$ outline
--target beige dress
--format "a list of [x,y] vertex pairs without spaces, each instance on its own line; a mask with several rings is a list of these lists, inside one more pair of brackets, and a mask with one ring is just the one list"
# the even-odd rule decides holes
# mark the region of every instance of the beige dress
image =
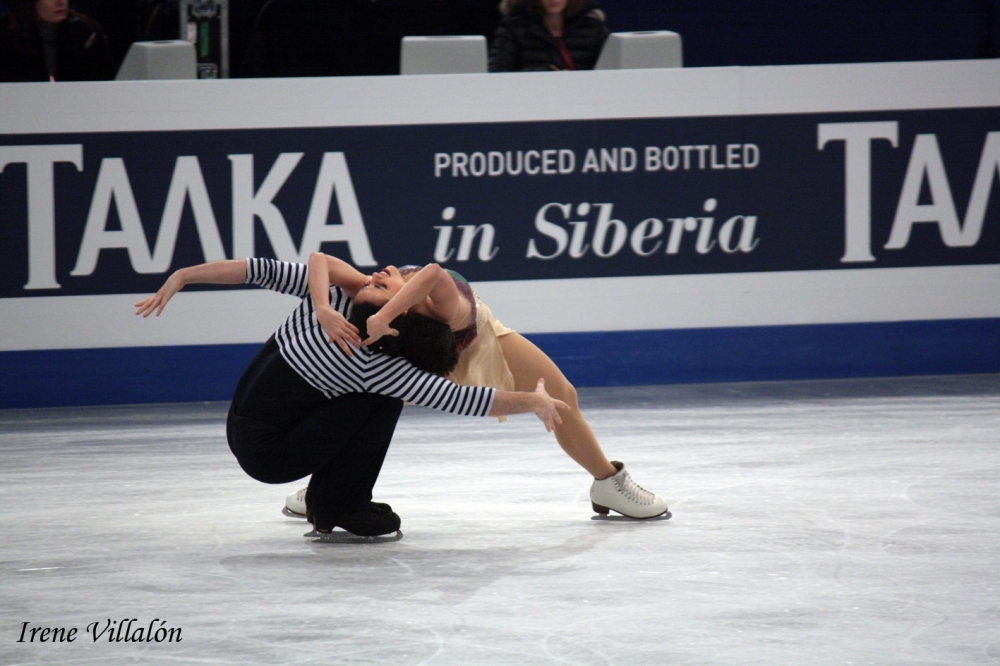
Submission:
[[[496,319],[489,308],[479,297],[464,278],[455,271],[448,270],[460,292],[470,302],[471,312],[470,319],[474,318],[475,326],[473,335],[471,320],[469,327],[461,331],[456,331],[456,338],[459,342],[460,354],[458,364],[448,378],[460,385],[471,386],[486,386],[514,392],[515,384],[513,375],[508,365],[499,342],[499,338],[515,332]],[[404,275],[420,268],[407,266],[399,269]],[[499,421],[507,421],[508,417],[499,417]]]
[[459,384],[469,386],[487,386],[510,391],[514,391],[514,379],[504,356],[498,339],[515,331],[506,327],[494,317],[488,306],[475,295],[476,303],[476,338],[460,352],[458,365],[448,377]]

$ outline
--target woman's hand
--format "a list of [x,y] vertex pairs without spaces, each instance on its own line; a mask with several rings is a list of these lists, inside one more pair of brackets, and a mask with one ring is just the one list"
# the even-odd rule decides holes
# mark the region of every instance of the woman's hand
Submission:
[[134,305],[137,309],[136,314],[147,317],[155,311],[156,316],[159,316],[173,295],[189,284],[207,284],[236,285],[246,282],[247,276],[247,261],[242,258],[232,260],[219,260],[179,269],[172,274],[156,294]]
[[538,418],[544,423],[547,431],[550,432],[554,431],[556,426],[560,425],[562,421],[559,411],[568,411],[571,409],[569,405],[562,401],[551,397],[546,391],[544,387],[544,378],[539,378],[534,394],[538,398],[537,403],[533,410]]
[[155,309],[155,315],[159,316],[170,299],[186,285],[180,275],[180,271],[175,271],[155,294],[134,305],[137,309],[135,314],[140,315],[144,318],[148,317]]
[[352,324],[340,313],[329,306],[317,308],[317,318],[324,331],[328,335],[330,344],[337,344],[348,356],[353,355],[353,347],[359,347],[361,342],[358,329]]
[[388,318],[380,311],[368,318],[366,323],[368,338],[363,342],[364,346],[370,346],[386,335],[397,337],[399,334],[398,330],[392,328],[389,321],[384,321]]

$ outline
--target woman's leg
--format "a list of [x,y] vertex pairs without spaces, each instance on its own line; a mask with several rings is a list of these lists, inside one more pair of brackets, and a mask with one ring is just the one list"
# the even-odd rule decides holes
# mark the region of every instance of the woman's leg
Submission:
[[571,406],[571,412],[561,412],[562,422],[555,430],[557,441],[567,454],[598,480],[613,476],[618,471],[606,457],[590,427],[580,412],[576,390],[553,361],[541,350],[531,342],[517,333],[509,333],[498,338],[505,358],[514,378],[516,391],[533,391],[540,377],[544,378],[546,390],[551,396],[562,400]]

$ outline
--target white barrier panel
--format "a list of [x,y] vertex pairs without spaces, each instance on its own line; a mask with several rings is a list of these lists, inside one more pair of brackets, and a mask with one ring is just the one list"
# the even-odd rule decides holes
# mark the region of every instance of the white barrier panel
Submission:
[[213,81],[112,82],[44,84],[0,84],[2,135],[25,134],[406,125],[725,116],[997,107],[999,93],[996,77],[1000,64],[995,60],[859,64],[562,72],[547,76],[466,75],[435,77],[352,77],[289,79],[233,79]]
[[[1000,64],[996,60],[791,67],[606,71],[515,76],[465,75],[323,79],[123,82],[0,85],[0,406],[50,404],[41,378],[33,384],[10,379],[60,359],[57,350],[105,350],[76,354],[81,368],[113,354],[123,373],[155,372],[138,359],[142,348],[160,346],[162,362],[185,368],[167,348],[250,345],[265,337],[294,305],[281,297],[249,291],[184,292],[157,321],[136,321],[130,306],[183,264],[258,254],[298,262],[317,249],[341,256],[365,270],[388,264],[437,262],[466,274],[504,321],[535,338],[582,383],[607,382],[608,374],[589,375],[586,364],[610,356],[623,332],[643,333],[637,350],[613,379],[614,383],[921,372],[998,371],[1000,232]],[[725,373],[701,351],[707,370],[701,374],[684,332],[700,330],[725,338],[711,353],[758,335],[747,330],[803,326],[778,349],[757,349],[757,362]],[[913,349],[908,361],[889,367],[874,357],[860,365],[843,349],[816,338],[848,331],[857,344]],[[95,400],[145,399],[125,380]],[[179,375],[169,400],[203,396]],[[663,364],[673,353],[694,364],[677,377]],[[89,374],[68,400],[87,403]],[[936,357],[934,341],[964,354]]]
[[[1000,266],[979,266],[697,276],[654,276],[560,280],[534,280],[475,283],[476,291],[509,325],[526,334],[705,328],[992,318],[1000,314]],[[175,345],[253,344],[267,338],[288,315],[294,304],[287,296],[265,291],[218,292],[180,292],[160,318],[136,318],[132,305],[149,294],[22,298],[0,300],[0,351]],[[613,314],[625,311],[627,318]]]

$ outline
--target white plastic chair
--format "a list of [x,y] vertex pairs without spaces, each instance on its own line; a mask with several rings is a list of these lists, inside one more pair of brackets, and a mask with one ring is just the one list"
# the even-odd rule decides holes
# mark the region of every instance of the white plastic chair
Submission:
[[480,35],[471,36],[407,36],[402,39],[400,74],[434,74],[487,73],[487,43],[485,37]]
[[115,80],[153,80],[176,79],[197,79],[197,69],[195,48],[193,44],[185,40],[160,40],[162,41],[136,42],[132,44],[116,75]]
[[625,69],[674,68],[683,66],[681,35],[671,31],[641,31],[637,32],[613,33],[608,36],[594,69]]

